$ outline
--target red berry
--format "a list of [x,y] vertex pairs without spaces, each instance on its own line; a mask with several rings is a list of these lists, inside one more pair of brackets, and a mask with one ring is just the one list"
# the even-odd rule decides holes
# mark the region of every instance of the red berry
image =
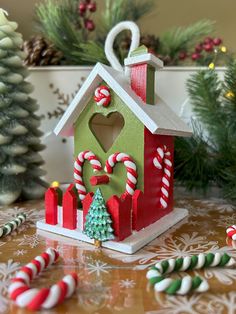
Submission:
[[199,53],[200,52],[201,52],[203,48],[202,45],[203,44],[198,44],[197,46],[196,44],[195,51]]
[[96,2],[92,2],[88,4],[87,7],[90,12],[95,12],[97,8],[96,6]]
[[211,37],[206,37],[204,40],[204,44],[209,44],[213,42],[211,41],[213,41]]
[[207,43],[209,44],[204,44],[204,46],[203,47],[205,51],[209,52],[213,50],[213,46],[212,43]]
[[183,51],[179,53],[179,59],[182,60],[186,59],[187,55],[188,54],[184,51]]
[[79,13],[82,15],[86,12],[87,8],[87,7],[86,3],[82,2],[81,2],[78,7]]
[[90,31],[93,31],[95,29],[95,25],[93,21],[90,19],[86,19],[84,23],[86,24],[84,24],[86,29]]
[[193,61],[197,60],[201,58],[201,54],[196,52],[192,54],[191,57]]
[[213,40],[213,44],[216,46],[218,46],[222,43],[222,39],[220,38],[214,38]]

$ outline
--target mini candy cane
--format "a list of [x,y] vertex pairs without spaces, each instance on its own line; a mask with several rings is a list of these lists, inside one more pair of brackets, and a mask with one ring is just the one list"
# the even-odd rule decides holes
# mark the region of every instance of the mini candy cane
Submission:
[[19,272],[17,272],[16,277],[12,279],[12,283],[9,287],[8,292],[11,299],[20,307],[25,308],[25,307],[29,310],[49,309],[60,303],[64,301],[65,298],[69,298],[74,292],[77,286],[78,279],[77,274],[74,273],[67,275],[60,281],[49,288],[43,288],[39,289],[35,288],[30,288],[29,283],[43,270],[54,263],[55,263],[59,256],[57,252],[53,249],[47,249],[47,251],[40,255],[36,257],[29,263],[25,266],[21,268]]
[[102,85],[95,90],[95,94],[94,99],[96,103],[98,106],[102,106],[106,107],[110,104],[111,100],[111,97],[109,88],[106,86]]
[[200,277],[196,277],[192,278],[188,276],[181,279],[175,280],[168,278],[163,277],[162,275],[171,273],[175,271],[184,271],[197,269],[201,269],[207,267],[211,267],[224,266],[228,267],[236,265],[235,259],[231,257],[225,253],[223,254],[218,252],[214,254],[212,253],[205,254],[201,252],[199,255],[191,256],[187,256],[183,258],[165,260],[157,263],[148,271],[146,276],[150,283],[154,285],[154,289],[159,292],[163,291],[169,294],[185,294],[192,290],[199,292],[207,291],[209,287],[206,281]]
[[233,225],[229,227],[226,229],[227,236],[231,238],[232,240],[236,240],[236,225]]
[[136,169],[136,165],[132,158],[127,154],[117,152],[111,155],[110,155],[106,162],[106,165],[104,169],[107,173],[111,174],[116,163],[120,162],[124,163],[125,166],[127,171],[126,190],[124,194],[125,195],[133,195],[136,188],[138,174]]
[[26,221],[26,214],[24,213],[19,213],[16,218],[8,222],[1,227],[0,228],[0,238],[9,234],[19,227],[22,224]]
[[[162,176],[161,192],[160,203],[162,208],[167,208],[168,204],[169,195],[170,181],[173,168],[172,165],[171,158],[171,154],[170,152],[165,145],[162,147],[158,147],[157,150],[156,155],[153,160],[153,163],[156,168],[160,169],[163,169],[163,177]],[[163,168],[163,164],[164,166],[164,170]]]
[[78,194],[81,201],[82,200],[85,198],[86,194],[86,188],[82,178],[82,168],[85,161],[86,160],[88,160],[92,166],[92,169],[93,167],[94,171],[101,170],[102,168],[102,166],[96,155],[93,152],[89,151],[82,151],[84,152],[80,152],[74,163],[74,178],[76,189],[78,190]]

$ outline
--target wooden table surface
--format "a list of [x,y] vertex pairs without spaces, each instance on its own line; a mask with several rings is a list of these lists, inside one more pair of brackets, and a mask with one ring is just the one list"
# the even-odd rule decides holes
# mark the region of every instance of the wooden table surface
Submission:
[[29,219],[21,228],[5,238],[0,238],[0,313],[29,313],[13,305],[7,297],[7,288],[11,278],[19,268],[44,251],[46,247],[55,247],[60,253],[61,257],[56,265],[44,272],[32,284],[38,287],[47,286],[59,280],[64,274],[76,271],[80,278],[78,290],[71,299],[59,306],[49,311],[42,311],[42,313],[92,313],[96,314],[105,313],[149,314],[212,313],[236,313],[236,269],[218,268],[207,269],[200,271],[190,272],[191,275],[197,274],[206,278],[209,282],[210,288],[209,292],[202,294],[193,293],[187,296],[168,296],[161,293],[157,294],[149,287],[145,276],[147,269],[157,261],[163,259],[182,257],[203,252],[226,252],[236,258],[236,251],[232,242],[226,240],[225,228],[232,224],[236,224],[236,209],[224,201],[215,199],[209,200],[186,200],[177,201],[177,206],[189,209],[190,213],[188,217],[132,256],[105,249],[96,249],[91,245],[71,239],[37,231],[34,223],[44,215],[43,202],[34,202],[22,203],[8,207],[1,207],[0,212],[0,224],[8,221],[18,213],[23,211],[27,213]]

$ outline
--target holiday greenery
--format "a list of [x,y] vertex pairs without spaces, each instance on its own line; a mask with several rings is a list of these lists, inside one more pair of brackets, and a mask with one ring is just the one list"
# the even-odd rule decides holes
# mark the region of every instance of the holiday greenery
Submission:
[[236,60],[228,65],[223,82],[220,80],[215,70],[208,69],[199,71],[188,80],[187,86],[193,110],[194,118],[192,122],[194,133],[193,137],[188,139],[180,138],[176,138],[176,171],[175,175],[178,180],[189,189],[202,189],[207,190],[208,187],[213,184],[221,188],[226,198],[236,201]]
[[[64,56],[63,62],[67,64],[94,64],[97,62],[108,63],[104,51],[104,45],[107,34],[113,26],[122,21],[127,20],[137,21],[154,8],[154,1],[150,0],[143,1],[139,0],[104,0],[98,3],[91,0],[47,0],[37,5],[36,11],[39,21],[40,29],[43,34]],[[218,49],[217,59],[212,43],[216,44],[219,49],[221,38],[214,38],[210,43],[209,38],[202,39],[214,31],[214,22],[207,20],[201,20],[191,25],[183,27],[176,27],[163,33],[159,37],[149,34],[143,34],[140,42],[146,46],[161,59],[164,61],[165,65],[176,65],[185,62],[194,62],[207,65],[213,61],[216,63],[225,57],[226,53]],[[118,37],[115,43],[115,50],[121,62],[127,55],[130,44],[130,34],[125,32]],[[96,25],[92,17],[97,10]],[[35,54],[32,50],[31,54]]]
[[25,80],[28,75],[28,71],[23,64],[25,54],[20,50],[23,42],[21,34],[16,32],[17,26],[15,22],[8,21],[3,10],[0,10],[0,106],[1,110],[0,115],[0,204],[8,204],[13,202],[21,196],[28,199],[40,198],[44,192],[43,182],[38,178],[45,173],[39,167],[44,163],[39,153],[44,147],[40,142],[41,131],[37,130],[40,124],[40,118],[34,113],[38,108],[36,101],[29,96],[33,89],[32,85]]
[[111,227],[112,221],[110,215],[107,211],[106,205],[102,195],[100,189],[97,189],[95,194],[93,198],[93,201],[89,209],[86,219],[84,233],[90,238],[101,242],[109,240],[114,239],[113,228]]

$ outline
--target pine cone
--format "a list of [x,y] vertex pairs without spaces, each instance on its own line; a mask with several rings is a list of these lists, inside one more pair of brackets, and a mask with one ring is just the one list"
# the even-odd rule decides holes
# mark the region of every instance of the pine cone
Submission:
[[155,52],[158,50],[159,44],[159,38],[154,35],[145,35],[141,36],[140,40],[140,44],[143,45],[144,45],[151,50]]
[[63,53],[57,50],[56,50],[54,46],[43,38],[42,36],[36,36],[29,39],[30,40],[24,42],[23,46],[23,50],[26,54],[27,55],[24,61],[24,64],[28,66],[39,66],[54,65],[58,65],[60,64],[63,57]]

